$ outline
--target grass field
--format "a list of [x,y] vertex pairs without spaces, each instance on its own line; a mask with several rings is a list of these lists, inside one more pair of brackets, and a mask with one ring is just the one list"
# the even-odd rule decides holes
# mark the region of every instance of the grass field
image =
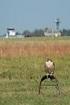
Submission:
[[[54,38],[45,38],[40,37],[42,38],[34,38],[16,39],[0,39],[0,105],[70,105],[70,39],[69,37],[63,38],[64,37]],[[47,86],[47,84],[56,84],[53,82],[45,81],[43,84],[40,96],[38,93],[39,82],[42,76],[43,75],[45,74],[44,69],[44,63],[46,59],[46,57],[51,57],[54,61],[56,65],[56,67],[55,74],[59,81],[59,86],[62,94],[58,95],[58,91],[56,90],[55,86]]]

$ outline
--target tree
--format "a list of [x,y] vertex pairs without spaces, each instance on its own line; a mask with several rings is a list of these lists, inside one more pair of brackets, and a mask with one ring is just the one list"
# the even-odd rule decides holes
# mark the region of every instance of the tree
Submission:
[[26,37],[31,37],[31,32],[29,30],[25,30],[22,34],[23,35]]
[[60,32],[62,32],[62,36],[70,36],[70,29],[64,29]]
[[44,31],[41,29],[37,29],[33,32],[33,36],[44,36]]

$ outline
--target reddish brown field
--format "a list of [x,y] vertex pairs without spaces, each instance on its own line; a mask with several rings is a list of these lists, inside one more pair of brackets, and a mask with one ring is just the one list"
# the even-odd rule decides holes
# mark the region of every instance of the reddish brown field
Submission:
[[55,55],[60,56],[67,55],[68,54],[69,56],[70,52],[70,42],[68,41],[65,42],[64,40],[52,40],[54,41],[51,40],[47,41],[49,40],[41,41],[43,40],[37,41],[30,40],[28,41],[18,41],[20,40],[16,41],[17,40],[13,41],[7,40],[9,41],[6,40],[4,40],[0,42],[0,57],[11,57],[24,56],[28,56],[26,55],[30,56],[28,55],[33,56],[41,56],[52,55],[57,56]]

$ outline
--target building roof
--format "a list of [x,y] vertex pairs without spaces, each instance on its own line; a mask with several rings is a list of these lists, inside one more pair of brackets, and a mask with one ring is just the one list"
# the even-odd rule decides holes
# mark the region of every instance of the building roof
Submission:
[[11,30],[14,31],[16,29],[14,28],[7,28],[7,30]]

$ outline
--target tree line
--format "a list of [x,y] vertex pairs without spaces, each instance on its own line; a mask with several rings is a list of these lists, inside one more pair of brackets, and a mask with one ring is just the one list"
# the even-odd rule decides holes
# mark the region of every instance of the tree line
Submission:
[[[36,29],[32,32],[28,30],[24,30],[24,32],[20,33],[21,32],[16,32],[16,35],[24,35],[26,37],[31,37],[38,36],[36,37],[44,36],[44,32],[49,29],[47,28],[43,29]],[[61,34],[61,36],[70,36],[70,29],[64,29],[60,30]]]
[[20,33],[21,32],[16,32],[16,35],[25,35],[23,36],[27,37],[40,36],[44,36],[44,30],[42,29],[37,29],[32,32],[28,30],[24,30],[24,32]]
[[62,36],[70,36],[70,29],[63,29],[62,31],[61,29]]

